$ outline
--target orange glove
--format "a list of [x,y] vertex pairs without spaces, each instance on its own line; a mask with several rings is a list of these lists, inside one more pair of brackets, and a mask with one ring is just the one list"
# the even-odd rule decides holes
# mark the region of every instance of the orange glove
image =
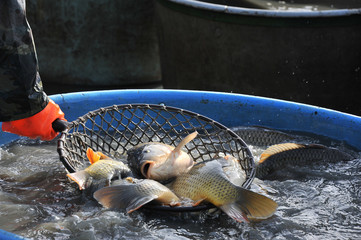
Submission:
[[49,103],[43,110],[36,114],[30,117],[23,119],[7,122],[2,122],[2,129],[4,132],[8,132],[27,137],[35,139],[35,138],[40,137],[40,139],[48,141],[54,139],[58,133],[54,131],[52,127],[52,123],[57,119],[65,120],[64,115],[60,108],[53,100],[49,99]]

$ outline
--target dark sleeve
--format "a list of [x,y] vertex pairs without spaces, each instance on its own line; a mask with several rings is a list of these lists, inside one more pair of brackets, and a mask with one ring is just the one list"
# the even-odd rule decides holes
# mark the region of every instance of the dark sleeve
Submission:
[[0,122],[9,121],[21,119],[29,117],[39,112],[44,109],[48,102],[48,98],[43,89],[42,84],[38,70],[38,65],[34,42],[31,29],[26,19],[25,4],[25,0],[0,0]]

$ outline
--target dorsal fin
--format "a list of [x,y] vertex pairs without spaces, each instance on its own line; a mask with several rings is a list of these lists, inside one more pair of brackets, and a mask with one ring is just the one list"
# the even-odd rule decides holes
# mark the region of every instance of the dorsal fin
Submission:
[[86,152],[86,154],[91,164],[93,164],[101,159],[101,156],[97,153],[96,153],[90,148],[88,148]]
[[308,145],[292,143],[282,143],[284,144],[279,144],[273,145],[268,148],[261,154],[259,162],[260,163],[264,162],[264,161],[272,155],[280,153],[286,151],[296,149],[304,148],[308,147]]
[[111,158],[101,152],[100,153],[99,151],[95,153],[98,154],[100,156],[100,160],[108,159],[112,159]]

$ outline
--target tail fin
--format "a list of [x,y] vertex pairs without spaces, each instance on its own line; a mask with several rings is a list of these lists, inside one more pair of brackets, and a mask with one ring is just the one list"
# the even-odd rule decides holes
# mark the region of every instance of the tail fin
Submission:
[[180,152],[184,146],[195,138],[198,134],[198,132],[196,131],[186,136],[177,146],[172,152]]
[[157,195],[149,194],[150,195],[143,194],[138,191],[136,191],[135,186],[137,185],[131,184],[123,184],[125,185],[120,185],[102,188],[94,193],[94,198],[106,208],[119,209],[126,209],[127,212],[130,213],[138,209],[144,205],[157,198]]
[[83,190],[87,187],[87,183],[89,179],[89,175],[85,170],[81,170],[76,172],[67,174],[68,177],[74,181],[79,185],[79,189],[82,190]]
[[237,221],[241,222],[245,221],[248,222],[249,220],[254,221],[259,220],[266,219],[273,215],[277,208],[277,203],[271,199],[267,197],[257,193],[255,193],[249,190],[245,189],[239,187],[238,196],[237,200],[233,202],[220,206],[221,209],[229,216]]

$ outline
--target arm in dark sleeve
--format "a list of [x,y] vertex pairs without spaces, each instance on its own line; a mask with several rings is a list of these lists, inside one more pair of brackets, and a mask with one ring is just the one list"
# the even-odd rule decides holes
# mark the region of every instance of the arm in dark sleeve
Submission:
[[38,70],[38,65],[34,42],[31,30],[26,18],[25,5],[25,0],[1,0],[0,3],[0,122],[11,121],[29,117],[43,110],[47,105],[49,100],[43,89],[42,84]]

